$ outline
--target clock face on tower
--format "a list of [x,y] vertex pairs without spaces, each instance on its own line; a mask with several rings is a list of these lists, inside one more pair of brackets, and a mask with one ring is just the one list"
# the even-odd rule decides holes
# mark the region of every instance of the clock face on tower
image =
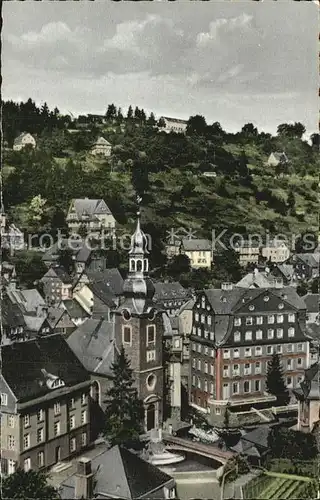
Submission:
[[151,309],[148,315],[148,319],[151,321],[153,321],[154,320],[156,315],[156,311],[155,309]]
[[131,316],[130,311],[126,309],[123,309],[122,311],[122,315],[125,320],[128,321],[130,320]]

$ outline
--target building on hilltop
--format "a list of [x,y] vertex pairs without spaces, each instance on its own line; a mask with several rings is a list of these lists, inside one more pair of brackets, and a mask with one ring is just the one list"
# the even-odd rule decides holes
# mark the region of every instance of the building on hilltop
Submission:
[[188,121],[179,119],[167,117],[162,116],[164,117],[159,118],[165,123],[165,127],[160,127],[159,130],[168,133],[172,132],[185,134],[186,132],[187,126],[187,122]]
[[101,236],[102,231],[104,231],[104,236],[113,235],[114,233],[116,222],[114,217],[103,199],[93,199],[85,198],[83,199],[75,199],[71,201],[66,220],[70,232],[79,234],[80,228],[84,228],[88,236],[89,234],[92,238]]
[[190,260],[190,264],[193,269],[206,268],[211,268],[212,264],[212,245],[210,241],[206,239],[183,239],[181,242],[180,252],[186,255]]
[[110,143],[104,138],[103,137],[99,137],[93,145],[90,152],[93,156],[99,156],[110,157],[111,155],[112,147]]
[[239,259],[239,264],[245,267],[249,264],[253,264],[257,265],[259,263],[260,253],[260,246],[258,242],[246,240],[238,244],[235,244],[234,250],[238,253]]
[[289,390],[296,388],[302,380],[304,370],[308,365],[309,338],[306,334],[306,307],[304,301],[299,297],[294,289],[289,287],[278,288],[237,288],[229,285],[219,289],[206,289],[198,295],[193,310],[193,321],[190,351],[191,365],[190,402],[204,412],[210,411],[210,421],[212,425],[222,425],[226,406],[229,401],[230,406],[245,405],[248,401],[252,407],[256,403],[270,400],[273,397],[266,395],[265,382],[268,362],[274,352],[280,354],[284,370],[285,382]]
[[89,445],[90,405],[90,378],[87,372],[61,335],[53,335],[39,339],[13,343],[1,347],[2,365],[0,379],[1,407],[1,474],[12,474],[19,466],[26,471],[31,470],[45,469],[59,462],[74,456]]
[[279,165],[280,164],[285,164],[289,163],[289,160],[287,156],[284,152],[272,152],[269,156],[267,163],[269,166],[273,166],[275,167]]
[[290,251],[286,243],[280,240],[275,239],[265,244],[261,248],[261,253],[262,257],[272,262],[277,263],[282,263],[288,260],[290,256]]
[[19,151],[23,149],[24,147],[29,146],[33,148],[37,147],[36,146],[36,141],[34,137],[29,133],[28,132],[24,132],[19,135],[19,136],[15,138],[13,146],[13,150],[15,151]]

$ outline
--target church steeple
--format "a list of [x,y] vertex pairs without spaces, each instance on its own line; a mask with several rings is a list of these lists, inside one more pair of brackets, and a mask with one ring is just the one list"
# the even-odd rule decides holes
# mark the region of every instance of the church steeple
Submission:
[[124,281],[123,292],[125,298],[124,305],[133,312],[141,314],[146,312],[150,309],[155,291],[154,286],[148,275],[149,269],[149,262],[148,257],[149,253],[148,248],[148,240],[140,225],[140,218],[141,214],[140,209],[141,198],[137,197],[138,205],[136,229],[131,238],[131,246],[129,252],[129,271],[127,279]]

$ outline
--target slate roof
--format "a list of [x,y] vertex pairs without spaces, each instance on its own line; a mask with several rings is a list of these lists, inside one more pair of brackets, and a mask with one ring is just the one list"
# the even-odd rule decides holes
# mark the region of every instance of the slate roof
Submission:
[[24,319],[27,331],[38,333],[43,325],[46,321],[46,318],[47,317],[43,316],[24,315]]
[[114,301],[114,296],[112,288],[108,284],[108,283],[103,282],[100,282],[96,283],[90,283],[86,286],[92,291],[93,295],[97,297],[106,305],[110,308],[114,308],[116,305]]
[[62,301],[60,305],[66,309],[69,314],[71,318],[81,318],[83,319],[88,317],[88,315],[84,309],[81,306],[77,300],[73,299],[68,299],[70,300],[66,300]]
[[155,289],[154,300],[156,301],[160,301],[172,299],[178,299],[182,298],[182,299],[190,297],[190,290],[186,289],[178,282],[155,282],[154,285]]
[[[110,498],[131,499],[137,499],[142,496],[146,496],[161,488],[173,479],[171,477],[153,465],[143,460],[138,456],[125,448],[117,446],[115,446],[96,457],[92,461],[92,470],[96,471],[95,478],[97,482],[95,492]],[[73,498],[75,485],[75,474],[66,480],[62,486],[63,489],[62,498]],[[164,498],[160,492],[156,496],[156,498]],[[67,487],[64,492],[65,485]]]
[[288,264],[282,263],[283,264],[279,264],[276,266],[283,275],[287,280],[291,280],[293,278],[294,272],[294,267],[292,264]]
[[167,121],[171,122],[175,122],[187,125],[187,121],[185,120],[169,117],[163,116],[162,118]]
[[44,395],[53,391],[47,387],[41,368],[44,369],[49,373],[59,377],[63,380],[66,386],[72,386],[89,379],[88,373],[60,334],[55,334],[49,336],[3,346],[1,350],[2,360],[2,374],[12,391],[20,402],[25,402]]
[[90,372],[96,372],[105,375],[112,375],[111,366],[115,358],[116,350],[114,339],[114,324],[106,320],[96,319],[89,319],[73,331],[67,340],[68,344],[77,357],[80,359],[86,369]]
[[320,253],[303,253],[299,254],[296,254],[295,256],[306,264],[312,268],[319,268],[320,260]]
[[102,271],[93,271],[87,270],[86,273],[90,283],[97,283],[104,282],[112,292],[115,296],[122,295],[123,289],[123,283],[124,281],[118,269],[116,268],[111,268],[109,269],[105,269]]
[[55,327],[63,315],[65,311],[63,308],[59,308],[49,307],[48,310],[47,320],[49,324],[52,328],[56,328]]
[[18,304],[20,308],[23,313],[29,313],[31,312],[36,313],[39,308],[46,308],[46,304],[45,301],[37,289],[28,289],[24,290],[20,289],[14,289],[8,290],[6,290],[7,295],[12,302]]
[[320,301],[319,303],[320,298],[320,294],[315,294],[309,293],[302,297],[302,298],[306,304],[307,312],[314,313],[318,313],[320,308]]
[[5,294],[1,301],[0,310],[1,314],[2,324],[5,327],[13,328],[18,327],[25,326],[25,323],[23,315],[18,305],[14,303],[13,304]]
[[102,146],[100,145],[105,146],[111,146],[111,145],[106,139],[101,136],[101,137],[98,138],[94,144],[94,146]]
[[240,280],[235,286],[235,287],[246,288],[252,287],[263,288],[271,288],[273,285],[273,277],[269,278],[263,273],[259,272],[253,272],[249,273]]
[[183,239],[182,242],[182,246],[185,252],[186,251],[211,251],[212,249],[212,245],[210,241],[206,239]]
[[263,448],[268,449],[268,436],[270,432],[271,426],[266,425],[266,426],[262,425],[242,436],[241,440],[248,442],[252,445],[256,446],[259,448]]
[[46,278],[57,278],[61,280],[63,284],[72,284],[72,279],[65,269],[63,267],[59,266],[53,266],[55,267],[51,267],[41,279],[40,281],[44,280]]
[[[93,199],[85,198],[83,199],[74,199],[71,204],[74,206],[77,216],[81,218],[84,215],[89,215],[93,216],[99,213],[107,214],[112,215],[110,210],[103,199]],[[100,211],[99,207],[103,207],[107,210]]]
[[[86,263],[91,255],[92,250],[86,245],[84,240],[77,240],[73,239],[71,245],[68,245],[68,241],[69,240],[65,239],[60,241],[60,248],[70,248],[76,261]],[[46,251],[42,258],[44,262],[45,261],[53,262],[57,261],[59,252],[58,243],[56,243]]]

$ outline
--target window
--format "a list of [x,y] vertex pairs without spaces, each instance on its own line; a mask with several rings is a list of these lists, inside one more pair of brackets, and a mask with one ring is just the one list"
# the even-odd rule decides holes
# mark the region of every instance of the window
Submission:
[[250,357],[251,355],[251,348],[247,347],[245,349],[245,357]]
[[192,385],[195,386],[196,380],[195,381],[195,377],[193,374],[192,379]]
[[249,310],[252,311],[256,308],[255,307],[252,303],[250,306],[249,304]]
[[23,445],[24,449],[26,449],[30,447],[30,434],[25,434],[24,437],[23,441]]
[[131,327],[129,326],[123,326],[123,343],[126,344],[131,344]]
[[256,392],[260,392],[261,388],[261,381],[259,380],[255,380],[254,383],[254,391]]
[[282,345],[277,345],[277,352],[278,354],[282,354],[283,350],[282,349]]
[[230,357],[230,350],[228,349],[224,349],[223,354],[223,359],[229,359]]
[[83,447],[87,445],[87,432],[86,434],[85,432],[81,434],[81,446]]
[[303,365],[303,359],[302,358],[298,358],[297,361],[297,363],[298,367],[302,367]]
[[201,381],[200,377],[198,377],[197,382],[197,386],[200,390],[201,388]]
[[75,398],[71,398],[68,403],[69,409],[70,410],[74,409],[75,407]]
[[291,322],[295,322],[295,315],[294,313],[290,313],[288,316],[288,321]]
[[37,418],[38,422],[42,422],[44,419],[44,412],[41,408],[40,410],[38,410],[37,414]]
[[201,314],[201,323],[204,324],[205,322],[205,318],[204,314]]
[[41,450],[38,454],[37,458],[38,462],[38,466],[39,468],[44,466],[44,452],[42,451]]
[[15,424],[14,416],[15,415],[8,415],[8,427],[14,428],[14,422]]
[[283,338],[283,329],[277,329],[277,338]]
[[208,383],[206,379],[204,382],[204,391],[207,392],[208,392]]
[[241,318],[234,318],[234,326],[240,326],[241,324]]
[[267,346],[267,353],[268,355],[272,355],[274,351],[274,347],[272,346]]
[[8,402],[7,394],[5,393],[1,393],[1,405],[3,406],[7,406]]
[[81,404],[84,405],[87,403],[87,395],[83,393],[81,396]]
[[155,326],[153,325],[148,325],[147,328],[147,344],[156,342],[155,341]]
[[10,459],[8,461],[8,473],[9,475],[14,473],[16,468],[16,462],[14,460]]
[[245,393],[249,393],[250,391],[250,383],[249,381],[245,381],[244,384],[244,391]]
[[155,359],[155,355],[156,351],[154,350],[150,351],[147,351],[146,356],[146,358],[147,362],[154,361]]
[[192,331],[193,331],[193,335],[196,335],[196,328],[194,325]]
[[57,402],[55,403],[54,404],[54,415],[59,415],[61,412],[60,404],[61,403]]
[[211,364],[210,369],[210,373],[213,377],[214,375],[214,364]]
[[287,362],[287,369],[290,370],[292,369],[292,359],[288,359]]
[[250,363],[245,363],[244,368],[244,374],[247,375],[251,374],[251,367]]
[[268,329],[267,333],[268,337],[268,339],[273,339],[274,337],[274,330],[272,329]]
[[194,357],[192,360],[192,364],[193,368],[196,368],[196,360]]
[[207,355],[208,355],[208,347],[205,347],[204,350],[204,354]]
[[279,309],[283,309],[284,308],[284,304],[282,303],[281,302],[278,306]]
[[199,314],[197,313],[195,313],[195,321],[199,321]]
[[256,331],[256,340],[261,340],[263,336],[263,334],[262,329],[261,331],[260,329]]
[[197,328],[197,335],[200,336],[201,336],[201,328]]
[[214,385],[211,381],[210,386],[210,394],[213,395],[214,391]]
[[86,424],[87,422],[87,414],[86,410],[85,410],[81,412],[81,424]]
[[267,302],[269,301],[269,296],[267,295],[265,296],[264,297],[264,301]]
[[262,316],[258,316],[256,320],[257,324],[258,325],[262,325],[263,323],[263,318]]
[[221,408],[220,407],[216,407],[215,409],[215,413],[218,415],[222,414],[221,413]]
[[257,356],[261,356],[262,354],[262,347],[260,346],[256,346],[255,349],[255,355]]
[[269,315],[268,318],[268,324],[273,324],[275,320],[275,319],[274,315]]
[[232,388],[233,394],[239,394],[239,384],[240,383],[236,382],[232,384]]
[[201,353],[202,349],[202,347],[200,343],[199,345],[198,343],[197,348],[198,353]]
[[208,364],[206,361],[204,364],[204,369],[205,373],[208,373]]
[[293,345],[292,344],[288,344],[287,347],[287,352],[293,352]]
[[27,472],[31,469],[31,460],[30,458],[26,458],[24,461],[24,471]]
[[251,341],[252,339],[252,331],[246,331],[245,334],[245,340],[247,341]]
[[201,370],[201,361],[199,358],[197,364],[197,368],[200,372]]
[[174,345],[175,348],[179,348],[180,346],[180,339],[177,338],[176,340],[175,338]]
[[297,350],[298,352],[302,352],[303,350],[303,344],[302,343],[298,343],[297,346]]
[[60,421],[58,421],[54,423],[54,436],[58,436],[60,433]]
[[290,376],[289,375],[286,379],[286,384],[287,386],[291,386],[292,384],[292,377]]
[[7,446],[8,450],[14,450],[15,448],[15,440],[14,436],[10,435],[8,435],[7,440]]
[[238,376],[240,375],[240,369],[238,364],[234,364],[233,367],[233,375]]
[[70,429],[76,428],[75,427],[75,415],[72,415],[70,418]]
[[233,357],[235,358],[239,358],[239,349],[233,349]]
[[30,415],[26,414],[28,415],[24,415],[24,426],[26,429],[26,427],[30,426]]
[[208,325],[211,325],[212,324],[212,320],[211,316],[208,316],[207,319]]
[[74,437],[70,439],[70,452],[72,453],[76,451],[76,437],[75,439]]
[[39,428],[37,431],[37,442],[39,443],[43,441],[44,441],[44,430],[43,428]]
[[257,374],[261,373],[261,364],[260,362],[256,362],[255,365],[255,373]]
[[277,315],[277,323],[283,323],[284,319],[284,316],[282,314],[278,314],[280,315]]
[[235,331],[237,332],[234,332],[234,341],[236,342],[240,342],[241,338],[241,335],[239,331]]
[[296,330],[292,327],[291,326],[288,330],[288,336],[290,337],[294,337],[295,331]]
[[229,367],[228,365],[224,365],[223,368],[223,377],[229,377]]

